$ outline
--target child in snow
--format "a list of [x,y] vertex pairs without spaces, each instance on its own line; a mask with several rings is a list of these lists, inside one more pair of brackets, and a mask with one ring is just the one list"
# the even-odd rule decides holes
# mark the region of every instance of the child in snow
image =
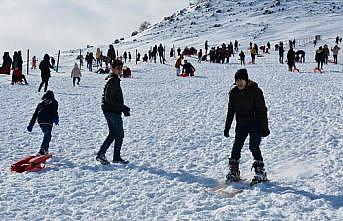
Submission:
[[224,134],[225,137],[229,137],[229,132],[235,114],[236,116],[235,138],[229,161],[229,166],[230,170],[226,177],[226,182],[228,183],[238,181],[240,180],[239,162],[241,155],[241,150],[248,135],[250,136],[249,147],[255,160],[252,166],[255,170],[255,175],[251,183],[256,183],[266,181],[267,179],[262,156],[259,146],[261,141],[261,137],[267,137],[270,133],[268,126],[267,111],[262,90],[258,87],[257,83],[249,80],[247,70],[245,69],[239,69],[235,75],[235,87],[230,90],[229,97],[228,110],[226,120]]
[[54,122],[57,126],[59,122],[58,109],[58,102],[55,100],[53,92],[49,90],[44,94],[42,98],[42,102],[39,103],[37,107],[27,128],[28,131],[31,132],[36,121],[37,118],[38,122],[38,123],[44,135],[44,136],[39,152],[40,155],[43,155],[48,154],[49,144],[49,143],[51,139],[51,133]]
[[80,82],[80,78],[82,75],[77,63],[76,64],[75,62],[74,67],[71,72],[71,76],[73,79],[73,86],[75,86],[75,83],[77,79],[77,84],[78,86]]

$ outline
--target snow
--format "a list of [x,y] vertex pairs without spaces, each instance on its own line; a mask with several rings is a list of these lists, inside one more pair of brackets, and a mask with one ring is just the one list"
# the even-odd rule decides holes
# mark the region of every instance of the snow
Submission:
[[[167,58],[167,65],[148,63],[128,64],[133,72],[133,78],[121,80],[125,102],[131,109],[131,117],[123,117],[125,133],[122,155],[131,162],[127,165],[117,165],[101,166],[95,160],[95,155],[107,135],[107,126],[100,107],[105,75],[98,75],[84,70],[80,86],[73,87],[70,73],[77,53],[63,52],[61,60],[61,73],[53,72],[49,84],[59,102],[60,124],[53,128],[50,150],[54,156],[42,172],[17,174],[9,172],[10,165],[25,156],[37,153],[43,136],[39,128],[35,126],[31,134],[25,131],[34,110],[44,93],[37,91],[40,80],[40,71],[34,71],[26,76],[30,85],[10,85],[10,76],[0,76],[1,109],[0,152],[0,220],[326,220],[343,220],[342,176],[343,136],[343,56],[338,56],[338,65],[331,64],[325,65],[323,74],[313,73],[315,48],[309,43],[297,48],[306,50],[306,63],[296,65],[301,69],[299,74],[287,71],[287,65],[278,63],[278,54],[273,49],[270,54],[258,59],[255,65],[246,65],[250,78],[258,83],[264,93],[267,105],[271,134],[261,142],[261,147],[270,183],[246,189],[232,198],[208,193],[204,190],[222,183],[228,170],[228,159],[234,138],[234,124],[230,131],[230,138],[224,138],[223,132],[227,108],[228,92],[233,82],[234,73],[241,67],[235,55],[230,64],[197,63],[196,59],[188,58],[196,68],[196,76],[189,78],[176,78],[173,59]],[[341,8],[329,15],[327,10],[320,10],[320,4],[313,4],[312,9],[322,16],[320,21],[309,19],[298,12],[307,10],[306,3],[297,5],[295,1],[280,1],[286,11],[265,15],[254,11],[269,1],[251,1],[240,6],[236,1],[212,1],[212,7],[196,10],[194,6],[186,9],[184,15],[177,15],[181,21],[173,23],[163,21],[137,37],[137,42],[128,41],[114,47],[121,51],[138,47],[141,52],[146,52],[153,44],[166,43],[168,53],[171,45],[202,47],[206,38],[211,45],[238,39],[244,52],[255,33],[260,33],[255,41],[259,43],[285,41],[294,37],[298,40],[309,39],[319,32],[323,39],[319,44],[327,43],[331,48],[334,43],[333,37],[342,33],[342,1],[324,1],[327,8],[333,3]],[[207,19],[219,6],[232,9],[236,14],[233,19],[242,20],[233,33],[228,25],[214,32],[207,28],[217,23],[224,23],[226,17]],[[254,175],[250,170],[253,160],[246,140],[240,163],[242,177],[249,179]],[[192,22],[191,16],[206,17],[191,30],[197,36],[189,38],[185,28],[171,32],[174,26]],[[299,17],[297,22],[276,23],[287,17]],[[260,19],[265,16],[263,22],[268,28],[262,32],[258,32]],[[113,151],[111,146],[106,157],[111,160]],[[251,25],[245,23],[254,21],[259,25]]]

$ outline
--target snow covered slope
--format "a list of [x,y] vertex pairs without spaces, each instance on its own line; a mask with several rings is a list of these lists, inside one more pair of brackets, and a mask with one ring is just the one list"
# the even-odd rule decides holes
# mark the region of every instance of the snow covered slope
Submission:
[[[228,92],[233,82],[234,73],[241,67],[235,56],[230,64],[197,63],[194,58],[188,58],[197,69],[195,78],[177,78],[174,73],[174,59],[167,58],[167,65],[148,63],[129,64],[133,72],[133,78],[121,80],[125,101],[132,111],[130,117],[124,118],[125,135],[122,153],[124,158],[130,160],[130,164],[103,166],[95,162],[95,154],[107,135],[107,126],[100,108],[101,96],[106,76],[84,71],[80,86],[72,87],[70,73],[77,54],[63,53],[61,73],[53,72],[49,85],[59,103],[60,125],[54,126],[50,150],[54,155],[47,168],[39,173],[14,174],[9,171],[10,165],[24,156],[37,153],[43,135],[36,124],[31,134],[25,131],[36,105],[44,94],[36,92],[40,81],[40,74],[37,70],[27,76],[30,85],[10,85],[10,76],[0,75],[1,114],[0,145],[0,220],[343,220],[342,174],[343,156],[343,56],[339,54],[338,65],[329,64],[325,66],[323,74],[313,73],[314,63],[314,48],[312,44],[305,44],[295,49],[304,49],[307,54],[307,63],[297,64],[300,70],[299,74],[288,72],[286,64],[279,64],[277,51],[257,59],[256,65],[246,65],[250,78],[257,82],[264,92],[267,105],[271,135],[263,139],[261,147],[270,183],[251,188],[245,187],[244,191],[232,198],[205,192],[223,181],[228,169],[228,157],[233,143],[234,125],[230,132],[231,138],[223,138],[223,132],[227,108]],[[237,39],[241,42],[240,48],[245,51],[250,41],[260,42],[307,38],[320,33],[324,40],[318,43],[333,46],[335,35],[342,35],[342,1],[336,1],[281,1],[278,7],[274,1],[241,1],[203,1],[174,15],[174,21],[164,21],[135,37],[137,41],[130,39],[115,47],[120,51],[138,47],[142,50],[160,42],[178,47],[203,45],[205,39],[209,40],[210,45],[219,44]],[[253,174],[250,170],[253,159],[246,143],[242,150],[241,167],[241,176],[250,180]],[[272,14],[262,14],[266,9],[273,10]],[[112,151],[111,147],[106,156],[111,159]],[[189,28],[191,21],[196,21],[193,29]],[[212,28],[216,23],[221,24],[220,28]],[[230,19],[238,21],[234,24],[228,23]]]

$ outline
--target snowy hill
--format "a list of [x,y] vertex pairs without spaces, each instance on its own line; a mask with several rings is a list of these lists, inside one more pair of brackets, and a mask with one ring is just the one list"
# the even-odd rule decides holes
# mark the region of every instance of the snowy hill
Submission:
[[[27,77],[29,85],[10,85],[10,76],[0,76],[1,109],[0,152],[0,220],[343,220],[342,172],[343,157],[343,55],[338,55],[338,65],[331,64],[325,65],[323,74],[313,73],[315,47],[305,41],[295,49],[303,49],[307,52],[306,63],[297,64],[300,70],[299,74],[287,71],[287,65],[278,63],[278,53],[272,50],[270,55],[259,57],[254,65],[246,65],[250,78],[257,82],[264,92],[267,105],[271,135],[262,140],[261,148],[270,182],[251,188],[243,186],[244,191],[231,198],[206,192],[210,188],[222,183],[228,170],[228,160],[234,137],[234,123],[230,131],[230,138],[223,138],[223,132],[227,108],[228,91],[232,85],[234,73],[240,68],[236,55],[229,64],[197,63],[194,58],[188,58],[196,68],[196,76],[189,78],[177,78],[174,73],[174,58],[167,58],[167,65],[148,63],[128,64],[133,71],[133,78],[121,80],[125,103],[132,109],[130,117],[123,117],[125,133],[122,156],[131,162],[127,165],[117,165],[101,166],[95,160],[95,154],[107,135],[107,126],[100,107],[105,77],[84,70],[80,86],[72,87],[70,73],[77,53],[64,52],[61,59],[61,73],[53,72],[49,85],[59,103],[60,125],[53,127],[50,151],[55,155],[43,172],[16,174],[9,172],[10,165],[23,157],[37,152],[43,135],[37,125],[30,134],[25,130],[35,108],[43,94],[37,92],[40,81],[40,71],[34,71]],[[275,1],[200,1],[155,25],[150,29],[114,47],[120,51],[138,49],[143,52],[161,42],[170,47],[173,43],[177,47],[193,46],[202,47],[205,40],[209,40],[210,45],[239,40],[241,49],[245,51],[250,41],[261,43],[292,39],[311,39],[317,33],[324,39],[317,44],[327,43],[331,48],[334,43],[333,36],[342,35],[343,1]],[[253,161],[246,139],[240,164],[242,178],[251,179],[253,173],[250,169]],[[113,151],[111,146],[106,157],[111,160]]]

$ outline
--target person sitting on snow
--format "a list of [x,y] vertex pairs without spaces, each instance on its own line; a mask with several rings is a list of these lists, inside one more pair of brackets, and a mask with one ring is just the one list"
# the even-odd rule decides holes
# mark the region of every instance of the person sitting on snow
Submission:
[[187,60],[184,60],[183,68],[182,73],[186,76],[194,76],[195,69],[192,65],[191,63],[187,62]]

